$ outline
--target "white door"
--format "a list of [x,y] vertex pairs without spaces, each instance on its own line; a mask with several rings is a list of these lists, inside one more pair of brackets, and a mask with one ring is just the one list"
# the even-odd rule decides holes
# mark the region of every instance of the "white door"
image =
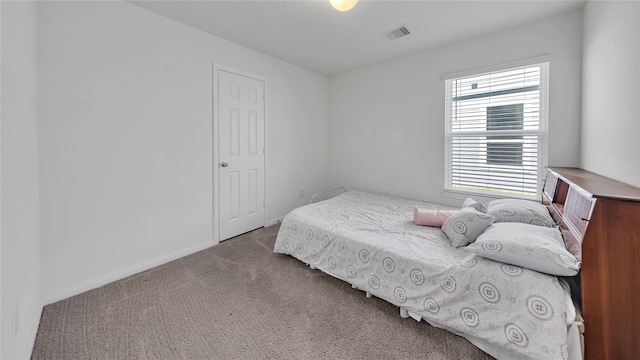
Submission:
[[220,239],[221,241],[263,226],[265,217],[264,150],[265,115],[265,102],[264,97],[265,85],[264,81],[218,69],[218,89],[217,93],[218,129],[218,192]]

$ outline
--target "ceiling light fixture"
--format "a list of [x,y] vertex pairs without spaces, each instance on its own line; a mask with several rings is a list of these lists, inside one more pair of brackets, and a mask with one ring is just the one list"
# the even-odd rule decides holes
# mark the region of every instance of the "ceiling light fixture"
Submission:
[[336,10],[343,12],[351,10],[357,4],[358,0],[329,0],[330,3],[332,7]]

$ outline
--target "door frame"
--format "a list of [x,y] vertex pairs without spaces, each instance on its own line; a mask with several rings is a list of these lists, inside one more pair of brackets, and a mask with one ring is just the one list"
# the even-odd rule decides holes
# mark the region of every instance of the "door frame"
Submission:
[[251,78],[263,82],[264,86],[264,132],[263,136],[264,144],[264,213],[263,226],[268,226],[268,197],[267,176],[268,172],[267,163],[268,148],[267,135],[268,128],[267,103],[267,82],[266,78],[260,76],[221,65],[216,63],[212,63],[212,96],[213,100],[212,113],[212,155],[213,197],[212,201],[213,209],[213,239],[214,245],[220,243],[220,214],[219,187],[220,183],[219,178],[220,173],[218,164],[220,163],[219,155],[220,155],[218,138],[219,134],[219,116],[218,112],[219,106],[218,92],[219,78],[219,71],[223,71],[237,75]]

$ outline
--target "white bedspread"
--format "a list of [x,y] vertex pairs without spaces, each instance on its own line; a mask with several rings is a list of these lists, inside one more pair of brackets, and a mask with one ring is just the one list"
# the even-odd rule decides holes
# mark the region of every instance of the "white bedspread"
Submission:
[[567,359],[567,326],[565,320],[565,292],[556,277],[482,258],[462,248],[452,247],[446,235],[438,228],[417,226],[412,223],[413,210],[416,205],[426,208],[443,208],[438,205],[368,193],[352,191],[322,202],[295,209],[286,216],[281,226],[273,252],[288,254],[330,275],[348,282],[356,287],[452,330],[475,337],[521,356],[532,359]]

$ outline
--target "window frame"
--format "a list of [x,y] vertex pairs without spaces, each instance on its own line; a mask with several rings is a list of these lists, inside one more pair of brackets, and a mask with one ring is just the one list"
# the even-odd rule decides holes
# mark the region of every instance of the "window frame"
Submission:
[[[550,55],[488,67],[449,74],[443,76],[445,88],[445,130],[444,145],[445,149],[444,164],[444,188],[441,194],[446,197],[459,198],[464,198],[470,195],[486,199],[508,197],[528,199],[541,199],[544,180],[544,171],[548,163],[548,140],[549,81],[551,62]],[[519,130],[515,131],[503,130],[502,135],[534,135],[538,137],[537,154],[536,195],[531,196],[503,191],[486,191],[467,188],[453,187],[453,140],[454,134],[452,116],[452,107],[454,95],[452,95],[452,85],[454,81],[466,78],[520,69],[539,65],[540,70],[538,130]],[[481,137],[484,131],[478,131]],[[488,158],[488,149],[485,154]]]

